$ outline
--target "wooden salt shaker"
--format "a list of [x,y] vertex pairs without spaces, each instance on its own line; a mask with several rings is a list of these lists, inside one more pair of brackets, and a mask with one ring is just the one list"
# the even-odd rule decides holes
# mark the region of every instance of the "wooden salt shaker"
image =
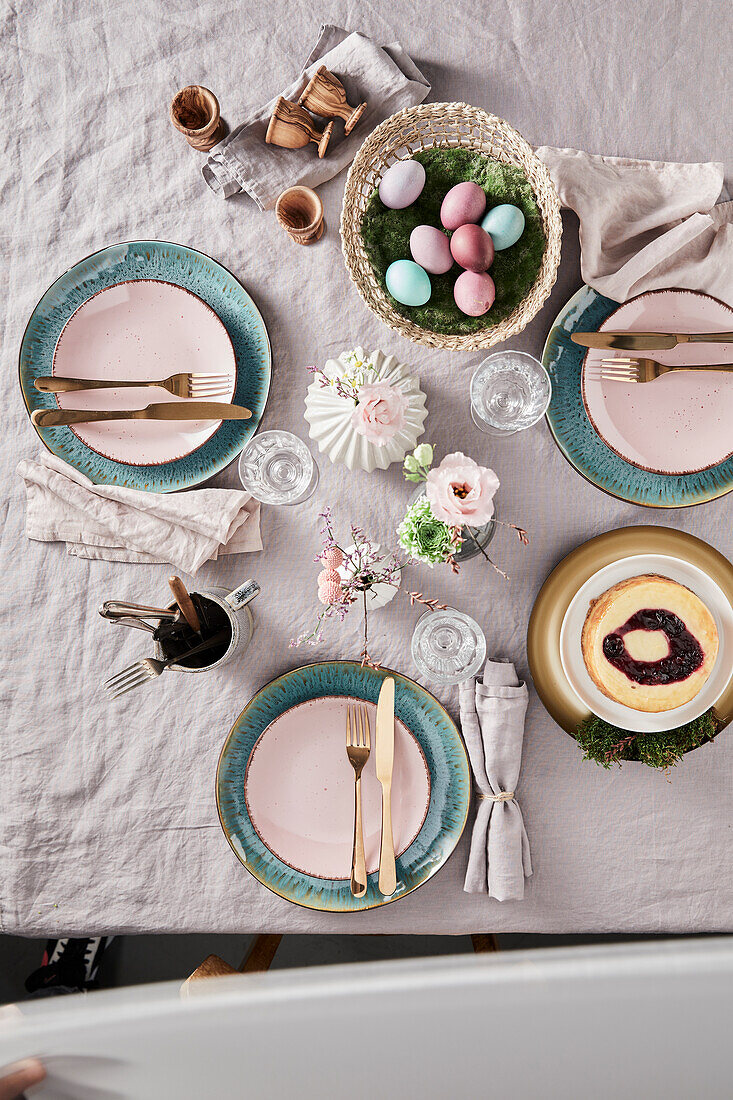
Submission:
[[341,117],[344,121],[346,135],[350,133],[361,117],[367,106],[366,101],[353,108],[347,102],[346,92],[340,80],[322,64],[313,76],[299,98],[298,102],[312,112],[322,117]]
[[173,125],[184,135],[191,146],[200,151],[208,151],[225,136],[226,128],[220,116],[220,108],[216,96],[207,88],[197,85],[190,85],[180,90],[171,103],[170,114]]
[[312,243],[320,239],[324,230],[324,215],[322,200],[311,188],[301,185],[297,185],[286,190],[277,199],[275,212],[279,222],[294,242],[304,245]]
[[329,143],[334,124],[330,121],[321,133],[313,125],[313,119],[304,108],[280,96],[277,101],[268,126],[265,139],[267,143],[290,149],[303,148],[313,141],[317,145],[319,158],[323,158]]

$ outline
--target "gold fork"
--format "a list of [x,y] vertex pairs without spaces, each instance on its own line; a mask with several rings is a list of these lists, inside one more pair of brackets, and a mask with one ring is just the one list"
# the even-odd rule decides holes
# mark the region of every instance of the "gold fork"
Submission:
[[54,376],[39,377],[34,380],[35,388],[41,392],[56,393],[71,392],[94,389],[155,387],[164,389],[176,396],[182,398],[204,399],[216,396],[222,396],[230,392],[233,380],[230,374],[218,373],[182,372],[161,380],[138,380],[82,379]]
[[353,707],[347,703],[346,730],[347,755],[355,773],[355,807],[351,881],[351,892],[356,897],[361,897],[366,893],[367,887],[362,820],[361,783],[361,773],[370,755],[370,731],[369,718],[366,706],[362,705]]
[[682,371],[712,371],[729,372],[733,371],[733,363],[725,364],[700,364],[669,366],[649,358],[634,357],[603,358],[599,368],[590,367],[589,371],[593,375],[598,369],[601,380],[628,383],[643,383],[652,382],[666,373]]

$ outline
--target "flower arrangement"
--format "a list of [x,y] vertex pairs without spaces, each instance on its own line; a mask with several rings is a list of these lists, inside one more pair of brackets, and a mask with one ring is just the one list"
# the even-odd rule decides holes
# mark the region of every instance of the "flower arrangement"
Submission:
[[[477,463],[459,451],[446,455],[437,467],[433,468],[434,449],[430,444],[422,443],[404,459],[403,472],[407,481],[425,482],[425,493],[410,504],[397,530],[399,543],[415,559],[431,566],[446,562],[455,573],[460,572],[456,554],[467,539],[472,540],[491,566],[503,576],[507,576],[489,557],[479,538],[479,529],[490,522],[502,523],[494,517],[494,497],[500,484],[494,471]],[[514,524],[503,523],[516,531],[523,546],[529,543],[528,532]]]
[[[290,642],[291,647],[307,644],[314,645],[321,641],[323,624],[329,619],[335,618],[342,622],[353,604],[361,604],[363,610],[364,630],[361,657],[362,664],[377,668],[381,666],[368,655],[368,593],[379,585],[392,587],[396,593],[400,586],[402,570],[413,560],[400,561],[395,551],[384,555],[380,547],[370,539],[360,527],[350,524],[350,535],[354,545],[344,548],[338,544],[334,534],[331,510],[327,508],[320,514],[322,549],[313,561],[324,566],[317,579],[318,599],[323,606],[313,630],[305,632]],[[422,592],[409,592],[410,604],[419,603],[433,610],[446,608],[436,600],[423,597]]]
[[[340,357],[348,372],[340,376],[328,373],[322,368],[311,366],[307,368],[323,389],[330,389],[345,401],[353,402],[355,406],[350,418],[351,425],[357,433],[378,446],[383,447],[405,426],[408,397],[402,390],[381,379],[379,368],[375,370],[372,361],[364,359],[360,348],[344,353]],[[370,382],[366,381],[367,371],[377,376]]]
[[416,375],[393,355],[386,355],[378,349],[368,354],[359,346],[325,362],[323,367],[307,367],[313,379],[307,389],[305,417],[310,427],[310,435],[334,463],[343,463],[350,469],[362,469],[370,473],[376,468],[385,469],[393,462],[401,462],[407,452],[414,448],[424,429],[423,424],[427,416],[426,399]]

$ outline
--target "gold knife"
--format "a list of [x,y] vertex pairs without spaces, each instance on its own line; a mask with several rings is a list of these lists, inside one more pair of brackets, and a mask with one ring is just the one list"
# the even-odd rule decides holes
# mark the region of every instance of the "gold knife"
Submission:
[[68,426],[73,424],[122,420],[162,420],[175,421],[212,420],[239,420],[251,418],[252,414],[250,410],[244,407],[226,403],[198,401],[173,401],[169,402],[148,404],[145,408],[134,410],[110,410],[37,409],[31,414],[31,419],[35,426],[41,428]]
[[583,347],[595,349],[614,349],[630,351],[669,350],[680,344],[693,343],[725,343],[733,341],[733,332],[681,333],[638,332],[622,331],[603,331],[601,332],[576,332],[571,334],[572,341]]
[[394,712],[395,682],[392,677],[388,677],[383,681],[378,701],[376,723],[376,774],[382,788],[382,824],[378,882],[380,892],[385,896],[390,896],[396,891],[396,871],[391,816],[391,789],[394,754]]

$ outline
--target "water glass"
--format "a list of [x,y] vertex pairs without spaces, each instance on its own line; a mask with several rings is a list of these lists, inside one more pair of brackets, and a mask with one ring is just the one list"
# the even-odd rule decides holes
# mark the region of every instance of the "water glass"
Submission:
[[551,384],[547,372],[539,361],[527,353],[508,350],[490,355],[478,367],[472,376],[470,388],[471,413],[473,421],[480,430],[490,435],[505,436],[529,428],[546,414],[551,395]]
[[413,660],[423,677],[435,684],[445,686],[454,685],[475,675],[484,663],[486,655],[486,641],[481,627],[469,616],[450,607],[445,610],[427,611],[418,620],[412,637],[411,650]]
[[273,505],[294,505],[302,503],[312,495],[318,483],[319,473],[317,465],[309,449],[301,439],[289,432],[281,430],[271,430],[259,434],[252,438],[241,453],[239,461],[239,476],[243,486],[257,501]]

